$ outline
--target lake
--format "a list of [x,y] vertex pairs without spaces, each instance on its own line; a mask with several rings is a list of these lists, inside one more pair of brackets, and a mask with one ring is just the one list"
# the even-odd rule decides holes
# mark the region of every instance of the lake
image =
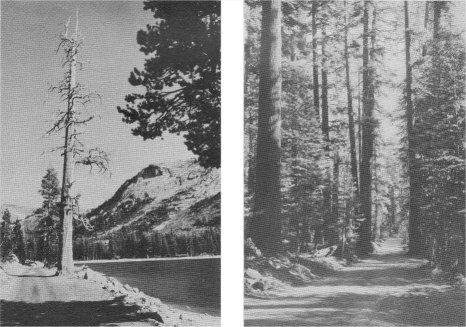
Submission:
[[118,262],[86,263],[91,269],[103,273],[107,276],[115,277],[121,282],[137,288],[147,294],[153,297],[158,298],[164,303],[184,309],[205,313],[216,316],[220,316],[220,305],[221,301],[220,292],[221,287],[220,278],[220,258],[198,259],[161,260],[145,261]]

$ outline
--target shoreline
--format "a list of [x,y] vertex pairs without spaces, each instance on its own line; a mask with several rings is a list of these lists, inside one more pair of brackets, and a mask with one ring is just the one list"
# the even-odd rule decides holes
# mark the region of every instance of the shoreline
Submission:
[[76,265],[90,263],[109,263],[128,262],[132,262],[155,261],[163,261],[186,260],[192,260],[215,259],[220,259],[222,255],[210,255],[208,256],[203,256],[181,257],[177,257],[155,258],[134,258],[112,259],[107,259],[89,260],[85,260],[79,261],[75,260],[74,263]]

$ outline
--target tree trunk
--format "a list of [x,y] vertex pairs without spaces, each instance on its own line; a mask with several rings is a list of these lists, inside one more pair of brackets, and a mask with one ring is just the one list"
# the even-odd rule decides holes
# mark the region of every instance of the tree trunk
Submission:
[[[329,144],[330,140],[329,135],[329,115],[328,92],[328,72],[326,46],[326,36],[325,23],[322,26],[322,67],[321,71],[322,79],[322,93],[321,126],[324,144],[324,155],[326,160],[329,160],[330,154],[330,148]],[[324,238],[326,242],[333,238],[334,231],[331,230],[330,222],[331,218],[331,173],[328,167],[325,172],[323,194],[323,215],[324,227],[323,225]]]
[[331,220],[329,226],[331,229],[328,240],[330,244],[338,244],[339,240],[339,229],[338,225],[339,215],[339,184],[340,162],[340,157],[338,151],[335,151],[334,155],[333,172],[332,197],[332,205]]
[[418,255],[422,253],[423,244],[421,232],[420,228],[419,205],[420,186],[418,180],[418,170],[415,163],[415,151],[413,145],[413,120],[414,112],[412,98],[412,79],[411,56],[410,52],[411,44],[411,33],[409,23],[409,13],[408,2],[404,1],[405,31],[406,85],[406,112],[407,134],[407,148],[409,195],[409,221],[408,225],[409,241],[409,254],[414,255]]
[[262,2],[262,26],[259,92],[259,107],[257,149],[256,176],[254,215],[251,227],[251,236],[256,245],[262,250],[265,255],[273,255],[280,251],[281,237],[281,208],[280,175],[281,129],[281,18],[281,0],[276,0]]
[[318,4],[317,1],[312,3],[312,43],[313,65],[313,99],[314,109],[317,117],[320,117],[319,90],[318,64],[317,61],[317,27],[316,20],[317,8]]
[[[316,18],[318,10],[318,3],[316,0],[312,5],[311,13],[312,17],[312,37],[313,71],[313,100],[314,110],[318,121],[320,117],[320,107],[319,84],[318,59],[317,50],[317,25]],[[323,227],[320,223],[319,225],[315,226],[314,240],[314,244],[316,245],[322,242],[323,234]]]
[[345,34],[344,41],[345,51],[344,55],[345,59],[346,85],[347,93],[348,115],[349,132],[350,150],[351,165],[352,185],[354,189],[354,196],[357,200],[359,193],[358,172],[356,150],[356,148],[354,118],[352,98],[352,93],[350,77],[349,59],[348,38],[348,15],[346,5],[346,1],[344,1],[345,11]]
[[[374,241],[376,241],[380,239],[380,228],[381,222],[379,218],[379,204],[377,200],[374,203],[373,231],[373,235],[372,236]],[[374,182],[373,182],[375,197],[376,195],[376,199],[378,199],[378,194],[379,190],[378,185],[379,181],[378,178],[378,174],[377,169],[378,171],[377,156],[377,148],[375,144],[374,143],[373,163]]]
[[361,211],[363,218],[358,227],[358,236],[357,249],[359,254],[366,255],[372,252],[371,233],[371,212],[372,208],[371,187],[371,160],[373,149],[373,119],[372,114],[373,110],[372,71],[373,68],[369,61],[369,1],[364,0],[363,29],[363,80],[362,123],[362,149],[360,167],[360,195]]
[[[65,131],[65,143],[63,155],[64,156],[63,167],[63,174],[61,194],[60,222],[61,228],[61,232],[59,238],[59,259],[57,267],[57,274],[68,275],[72,274],[74,269],[73,256],[73,206],[71,196],[71,190],[74,180],[74,163],[73,156],[74,142],[76,134],[73,115],[74,115],[73,101],[76,84],[77,47],[74,42],[70,60],[68,93],[67,106],[67,125]],[[78,24],[76,21],[76,34],[77,36]]]

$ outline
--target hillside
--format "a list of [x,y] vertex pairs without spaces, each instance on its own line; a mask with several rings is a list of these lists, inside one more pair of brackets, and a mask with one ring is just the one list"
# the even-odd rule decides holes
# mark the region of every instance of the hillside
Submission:
[[124,225],[133,229],[137,227],[146,231],[155,231],[188,230],[205,226],[220,226],[220,173],[218,169],[207,171],[192,161],[178,163],[172,167],[165,167],[150,165],[128,180],[121,186],[111,198],[98,207],[90,211],[87,215],[98,236],[104,236],[121,229]]

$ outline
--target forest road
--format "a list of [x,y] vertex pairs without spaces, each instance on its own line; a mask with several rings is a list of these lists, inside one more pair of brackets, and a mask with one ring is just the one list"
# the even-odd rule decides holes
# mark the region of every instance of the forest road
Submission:
[[26,268],[9,274],[7,283],[2,283],[0,290],[0,326],[9,325],[62,326],[77,325],[81,326],[104,325],[150,325],[147,314],[136,313],[139,307],[125,304],[121,297],[115,297],[97,285],[82,279],[53,276],[51,271],[41,268]]
[[448,326],[465,326],[465,292],[458,287],[433,282],[430,278],[430,270],[419,268],[425,261],[406,256],[399,238],[391,238],[375,249],[376,253],[352,266],[346,267],[330,276],[314,281],[310,285],[299,287],[288,287],[277,292],[269,299],[245,297],[245,326],[252,326]]

